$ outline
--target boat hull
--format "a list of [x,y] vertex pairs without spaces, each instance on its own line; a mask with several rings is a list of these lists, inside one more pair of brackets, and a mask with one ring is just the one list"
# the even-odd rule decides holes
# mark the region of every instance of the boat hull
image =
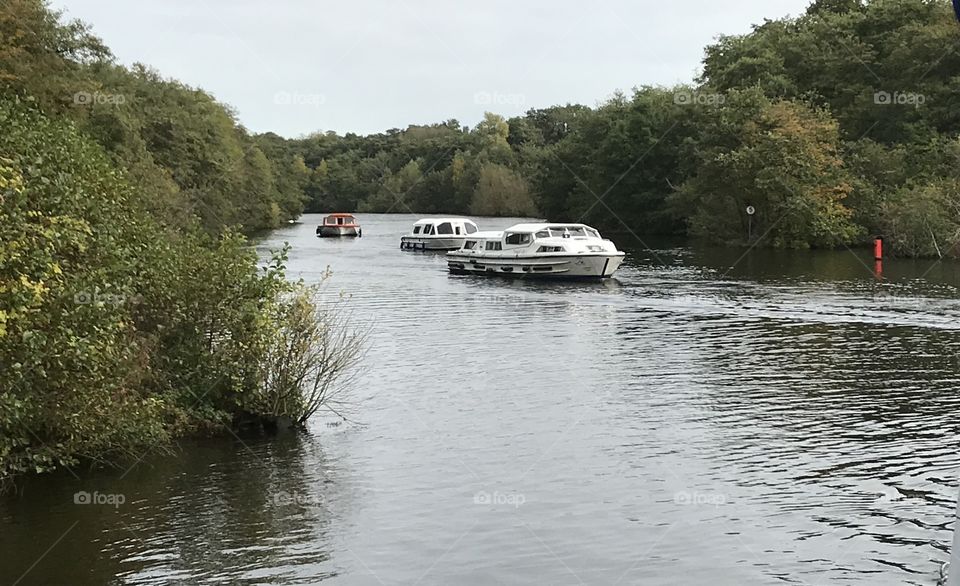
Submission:
[[356,226],[324,226],[322,225],[317,228],[317,235],[321,237],[359,237],[361,234],[360,228]]
[[403,250],[455,250],[461,248],[465,241],[465,237],[461,236],[457,237],[426,237],[404,236],[401,239],[400,248]]
[[625,253],[614,253],[569,255],[547,255],[524,257],[484,257],[465,255],[448,254],[448,269],[452,274],[474,274],[488,276],[496,276],[532,278],[602,279],[611,277],[624,261]]

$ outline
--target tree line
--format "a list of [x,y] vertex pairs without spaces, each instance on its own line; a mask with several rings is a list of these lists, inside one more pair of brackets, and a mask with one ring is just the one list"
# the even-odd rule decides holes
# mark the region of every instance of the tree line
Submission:
[[798,248],[853,246],[882,234],[896,253],[907,256],[955,255],[960,229],[960,201],[957,178],[960,123],[960,30],[948,0],[817,0],[799,17],[765,21],[746,35],[724,36],[705,50],[702,74],[695,84],[673,87],[642,87],[615,95],[595,108],[573,104],[537,109],[509,119],[490,113],[473,129],[452,120],[369,135],[320,133],[288,140],[269,133],[255,138],[272,152],[302,158],[308,170],[304,191],[307,211],[357,210],[361,211],[543,216],[558,221],[583,220],[609,231],[685,235],[714,243]]

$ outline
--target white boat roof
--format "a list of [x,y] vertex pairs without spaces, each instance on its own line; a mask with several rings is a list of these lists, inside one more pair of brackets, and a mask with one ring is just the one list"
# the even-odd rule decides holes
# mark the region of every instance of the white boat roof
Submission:
[[476,239],[499,239],[503,237],[504,231],[479,231],[472,234],[466,235],[467,239],[471,240]]
[[596,229],[581,223],[572,223],[556,222],[554,223],[523,223],[514,225],[506,229],[507,232],[534,232],[550,228],[589,228],[594,231]]
[[433,218],[424,218],[416,221],[414,225],[420,225],[429,223],[446,222],[469,222],[476,225],[473,221],[468,218],[462,217],[437,217]]

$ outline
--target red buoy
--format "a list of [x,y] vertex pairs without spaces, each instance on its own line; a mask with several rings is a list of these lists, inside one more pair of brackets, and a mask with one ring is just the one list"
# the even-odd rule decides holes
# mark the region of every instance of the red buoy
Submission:
[[876,237],[874,241],[874,256],[876,261],[882,260],[883,256],[883,241],[882,237]]

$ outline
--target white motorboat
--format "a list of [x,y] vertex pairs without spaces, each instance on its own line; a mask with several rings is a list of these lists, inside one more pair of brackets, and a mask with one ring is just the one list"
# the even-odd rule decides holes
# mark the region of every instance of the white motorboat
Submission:
[[317,227],[316,232],[317,236],[326,237],[362,236],[361,228],[355,217],[351,214],[345,213],[334,213],[325,217],[322,224]]
[[461,248],[467,236],[478,232],[478,227],[474,222],[465,218],[445,217],[421,219],[414,224],[411,232],[401,237],[400,248],[406,250],[452,250]]
[[467,237],[461,248],[447,253],[449,272],[457,274],[475,274],[525,277],[542,276],[576,278],[604,278],[612,276],[624,260],[625,253],[617,250],[613,242],[603,238],[597,230],[583,224],[540,223],[536,224],[517,224],[501,232],[478,232]]

